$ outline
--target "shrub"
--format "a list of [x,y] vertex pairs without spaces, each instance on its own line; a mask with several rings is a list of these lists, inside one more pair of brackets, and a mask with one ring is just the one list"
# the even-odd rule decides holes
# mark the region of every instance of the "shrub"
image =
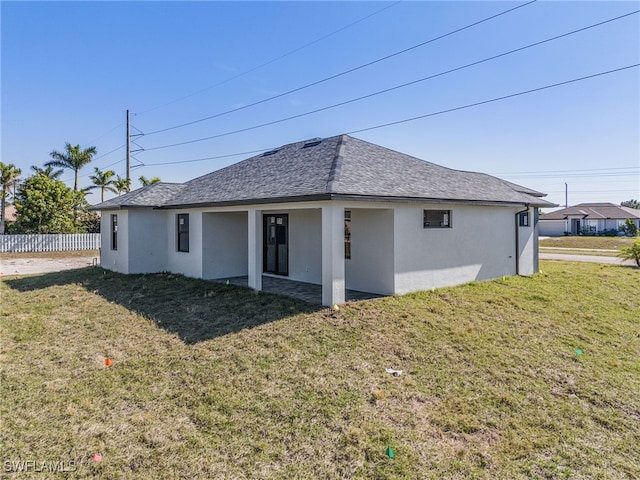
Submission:
[[635,241],[633,245],[626,247],[621,248],[618,256],[622,258],[635,261],[638,267],[640,267],[640,239]]

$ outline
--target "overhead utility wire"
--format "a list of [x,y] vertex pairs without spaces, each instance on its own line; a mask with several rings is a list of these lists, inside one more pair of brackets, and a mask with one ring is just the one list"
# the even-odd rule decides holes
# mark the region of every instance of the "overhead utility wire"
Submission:
[[125,145],[124,144],[106,153],[100,155],[92,159],[94,161],[105,157],[125,147]]
[[487,100],[465,105],[427,114],[387,123],[348,132],[347,134],[359,133],[372,130],[400,124],[456,111],[474,107],[494,102],[528,94],[536,92],[593,78],[606,75],[617,72],[640,66],[639,63],[623,67],[573,79],[537,88],[524,91]]
[[83,144],[84,149],[85,148],[91,144],[104,137],[108,134],[125,124],[125,122],[120,122],[120,123],[101,135],[90,141]]
[[259,69],[276,62],[288,56],[300,51],[347,29],[399,4],[403,0],[399,0],[376,11],[344,26],[315,40],[309,42],[303,45],[265,62],[217,83],[209,86],[187,95],[133,115],[141,115],[158,109],[199,94],[216,87],[220,86],[238,78],[253,72]]
[[211,119],[216,118],[261,104],[323,83],[340,77],[397,56],[447,37],[478,25],[536,2],[538,0],[533,0],[523,4],[504,11],[481,20],[428,40],[404,49],[350,69],[310,83],[268,98],[263,99],[249,104],[192,121],[146,133],[147,136],[195,124]]
[[[465,105],[406,119],[387,123],[348,132],[345,134],[352,134],[386,127],[409,122],[429,117],[478,106],[498,101],[523,95],[552,88],[577,82],[617,72],[640,66],[640,63],[631,65],[582,77],[537,88],[483,101]],[[167,162],[163,164],[176,164],[197,161],[201,159],[194,160]],[[237,154],[230,154],[222,156],[219,158],[234,156],[243,154],[242,152]],[[264,150],[258,150],[257,152],[266,151]],[[254,152],[244,152],[247,153],[256,153]],[[212,159],[219,157],[211,157]]]
[[[125,147],[124,143],[123,145],[120,146],[106,153],[100,155],[92,159],[92,161],[94,161],[105,157]],[[118,161],[100,168],[107,168],[118,163],[123,160]],[[73,180],[73,177],[62,180],[65,182]],[[91,175],[89,174],[83,174],[85,175],[80,175],[79,178],[85,177]]]
[[539,171],[517,172],[498,172],[490,173],[493,175],[515,175],[538,174],[560,173],[583,172],[600,171],[621,170],[636,169],[640,169],[640,167],[634,166],[630,166],[628,167],[612,167],[606,168],[584,169],[558,170],[545,170]]
[[618,173],[610,172],[593,173],[562,174],[551,174],[529,175],[524,176],[516,175],[501,175],[502,177],[509,178],[526,178],[530,179],[541,178],[589,178],[612,177],[623,177],[627,178],[630,176],[634,177],[640,175],[640,172],[634,172],[630,171],[628,172],[616,172]]
[[521,51],[571,35],[638,13],[640,10],[633,12],[576,30],[499,54],[455,68],[382,90],[341,102],[299,114],[268,122],[223,133],[201,138],[154,147],[146,148],[147,151],[183,145],[223,137],[256,129],[299,118],[356,102],[365,99],[386,93],[422,82],[480,64]]
[[173,161],[168,162],[150,163],[144,165],[146,166],[169,165],[174,164],[190,163],[209,160],[219,159],[232,157],[264,152],[272,148],[272,147],[265,148],[249,151],[237,153],[227,154],[208,157],[187,160]]

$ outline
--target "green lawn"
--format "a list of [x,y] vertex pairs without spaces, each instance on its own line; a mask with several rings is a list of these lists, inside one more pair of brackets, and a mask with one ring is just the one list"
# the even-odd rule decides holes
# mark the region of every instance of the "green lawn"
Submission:
[[[622,479],[640,478],[640,270],[631,267],[543,261],[543,273],[345,305],[337,313],[290,299],[170,274],[125,276],[93,268],[0,281],[0,443],[4,476],[10,462],[75,462],[72,478],[224,478],[271,479],[359,478],[363,479],[520,478]],[[404,370],[398,378],[384,372],[387,367]],[[60,478],[60,474],[39,473],[37,478]],[[396,452],[394,459],[385,455],[388,445]],[[114,359],[111,367],[104,366],[104,358]]]
[[635,238],[625,237],[611,237],[589,236],[564,236],[562,237],[553,237],[540,240],[539,245],[543,247],[578,248],[593,249],[603,249],[616,250],[634,244]]

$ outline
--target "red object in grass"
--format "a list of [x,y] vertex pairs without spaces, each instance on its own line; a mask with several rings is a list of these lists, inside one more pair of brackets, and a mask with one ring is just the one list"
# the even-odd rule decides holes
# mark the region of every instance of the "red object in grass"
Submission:
[[93,457],[93,461],[96,462],[101,462],[102,460],[102,456],[99,454],[95,454]]
[[109,367],[113,365],[113,360],[109,358],[105,358],[104,361],[105,366]]

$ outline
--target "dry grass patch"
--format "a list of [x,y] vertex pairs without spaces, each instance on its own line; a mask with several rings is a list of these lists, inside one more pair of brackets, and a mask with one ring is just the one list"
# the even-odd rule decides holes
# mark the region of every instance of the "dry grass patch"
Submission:
[[[1,352],[0,437],[3,460],[73,460],[78,466],[73,478],[368,478],[633,478],[639,476],[640,400],[639,272],[634,268],[546,261],[541,274],[344,305],[339,312],[314,307],[296,300],[169,274],[125,276],[95,268],[1,281],[0,334],[3,341]],[[386,373],[385,368],[403,369],[399,378]],[[385,454],[388,445],[397,453],[393,460]],[[102,463],[91,460],[95,453],[103,455]],[[114,359],[111,367],[104,366],[104,358]]]
[[0,253],[0,260],[6,260],[22,258],[56,258],[54,259],[63,258],[88,257],[98,257],[99,259],[100,254],[99,250],[75,250],[73,251],[63,251],[41,252],[24,252],[4,253]]

